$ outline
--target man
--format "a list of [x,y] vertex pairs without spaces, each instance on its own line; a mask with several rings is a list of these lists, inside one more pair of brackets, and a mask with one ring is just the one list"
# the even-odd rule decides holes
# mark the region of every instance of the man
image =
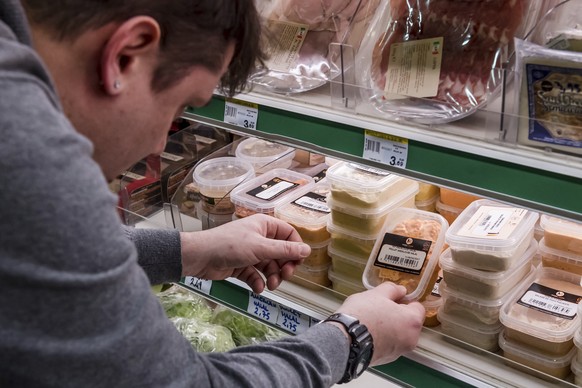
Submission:
[[[108,191],[106,181],[149,153],[162,152],[169,124],[186,105],[204,106],[219,83],[229,95],[242,88],[260,52],[258,45],[259,24],[252,0],[212,0],[163,2],[155,0],[64,0],[57,3],[35,0],[18,1],[6,0],[0,3],[0,146],[2,158],[0,201],[2,220],[0,224],[0,386],[70,387],[109,386],[130,387],[169,386],[228,387],[239,386],[324,387],[357,375],[352,369],[367,365],[370,357],[372,365],[391,361],[415,346],[425,313],[420,303],[396,304],[406,291],[389,283],[348,299],[337,312],[347,314],[312,328],[305,334],[265,344],[239,348],[227,353],[198,354],[175,329],[150,291],[150,283],[178,280],[182,274],[217,280],[235,275],[258,292],[276,288],[310,252],[292,227],[271,217],[255,216],[208,231],[180,234],[176,231],[124,230],[115,211],[115,197]],[[372,336],[375,351],[357,355],[362,365],[347,361],[354,348],[370,350],[370,343],[351,338],[355,328]],[[358,317],[363,325],[350,321],[344,325],[349,316]]]

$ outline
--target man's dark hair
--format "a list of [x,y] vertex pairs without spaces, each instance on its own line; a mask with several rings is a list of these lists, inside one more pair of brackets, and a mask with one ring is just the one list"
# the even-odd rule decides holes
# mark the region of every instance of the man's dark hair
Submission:
[[260,44],[261,25],[253,0],[174,0],[170,1],[150,0],[23,0],[22,2],[32,23],[42,27],[60,41],[73,40],[83,32],[101,27],[112,22],[122,22],[134,16],[145,15],[154,18],[161,26],[161,56],[152,81],[152,90],[160,91],[176,84],[194,66],[202,66],[216,72],[221,69],[228,44],[234,41],[235,47],[234,56],[221,82],[220,88],[223,93],[231,95],[243,90],[258,61],[262,63],[264,56]]

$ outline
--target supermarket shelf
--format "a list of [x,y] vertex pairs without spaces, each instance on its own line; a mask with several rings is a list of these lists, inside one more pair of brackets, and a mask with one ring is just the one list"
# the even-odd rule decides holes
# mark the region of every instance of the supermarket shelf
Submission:
[[[449,125],[438,131],[431,127],[399,122],[391,122],[369,115],[340,110],[334,110],[319,103],[252,93],[236,97],[258,105],[258,119],[256,131],[224,123],[225,101],[222,96],[215,96],[207,107],[186,110],[184,116],[232,131],[261,137],[324,154],[367,164],[399,174],[518,205],[528,208],[577,220],[582,220],[582,158],[564,157],[533,149],[503,146],[490,134],[482,131],[474,138],[461,136],[459,128]],[[408,157],[406,170],[362,158],[364,146],[365,130],[371,130],[408,139]],[[472,132],[488,127],[495,121],[493,112],[478,112],[482,115],[464,121],[462,125],[473,125]]]

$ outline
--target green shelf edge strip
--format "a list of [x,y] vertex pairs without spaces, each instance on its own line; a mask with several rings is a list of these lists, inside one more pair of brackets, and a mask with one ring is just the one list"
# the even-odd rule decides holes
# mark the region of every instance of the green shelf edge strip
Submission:
[[[477,189],[473,191],[480,195],[479,189],[484,189],[483,193],[491,192],[503,194],[500,199],[543,210],[582,221],[582,179],[567,176],[519,165],[460,151],[411,140],[409,144],[407,170],[453,182]],[[303,141],[327,149],[361,158],[363,151],[365,129],[260,105],[257,126],[258,131]],[[209,104],[202,108],[189,108],[188,112],[222,122],[224,118],[225,100],[216,95]]]

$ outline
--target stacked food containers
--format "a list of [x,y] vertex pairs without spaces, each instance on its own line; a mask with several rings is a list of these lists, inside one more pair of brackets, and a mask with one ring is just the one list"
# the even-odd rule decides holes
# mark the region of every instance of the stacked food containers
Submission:
[[440,196],[435,205],[436,211],[444,217],[452,225],[461,212],[473,202],[481,198],[474,195],[443,187],[440,187]]

